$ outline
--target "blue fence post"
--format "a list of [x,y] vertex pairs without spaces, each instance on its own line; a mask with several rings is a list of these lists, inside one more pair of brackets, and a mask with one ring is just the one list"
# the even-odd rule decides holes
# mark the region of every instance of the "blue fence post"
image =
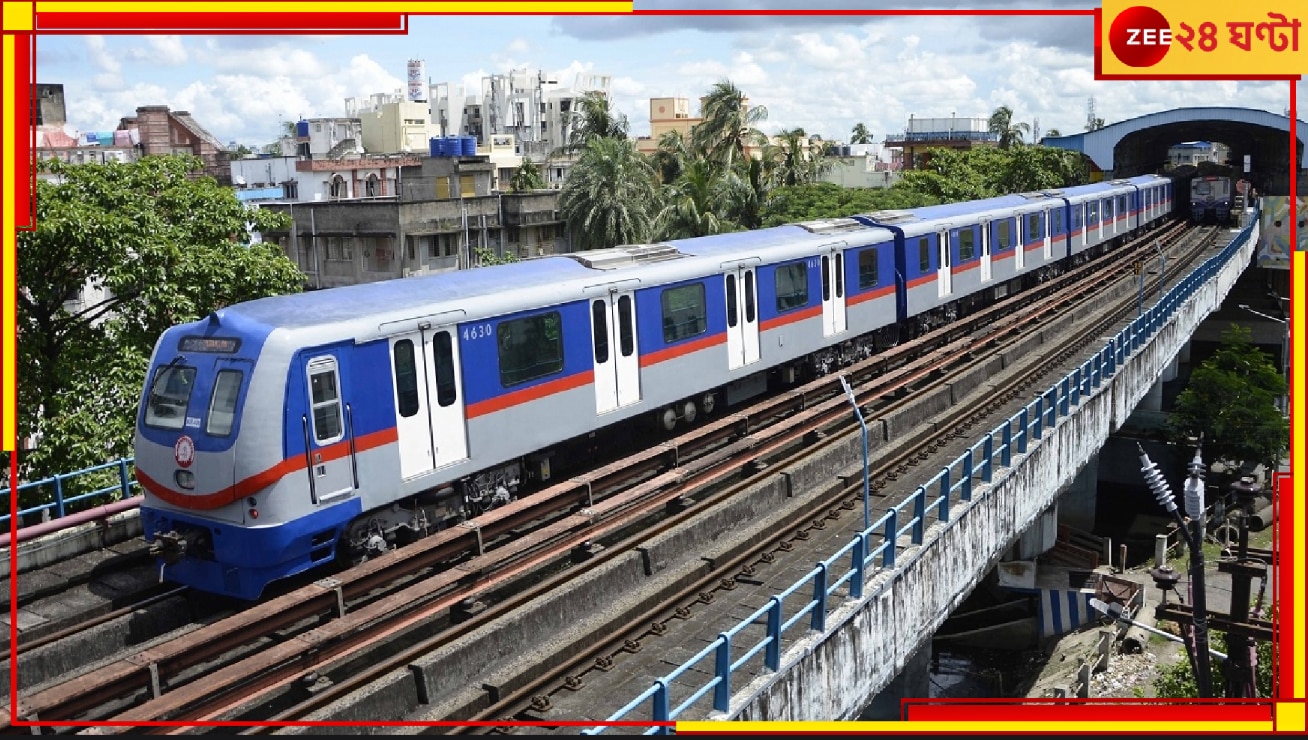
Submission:
[[1047,418],[1046,425],[1051,428],[1056,425],[1059,414],[1060,394],[1057,385],[1045,393],[1049,400],[1046,409]]
[[715,710],[725,712],[729,710],[730,695],[731,651],[730,635],[721,632],[718,638],[720,642],[716,651],[715,672],[719,682],[715,685],[713,705]]
[[55,496],[56,500],[57,518],[62,518],[65,514],[62,486],[62,476],[57,473],[54,477]]
[[1024,406],[1019,413],[1019,423],[1017,445],[1017,449],[1019,453],[1024,454],[1027,452],[1027,439],[1029,427],[1029,423],[1028,412],[1029,406]]
[[1033,415],[1032,435],[1034,439],[1039,440],[1042,434],[1042,429],[1044,421],[1044,395],[1042,394],[1035,400],[1035,407]]
[[865,562],[865,534],[860,534],[855,537],[853,552],[853,573],[850,585],[850,596],[854,599],[861,599],[863,594]]
[[940,503],[938,509],[938,517],[940,521],[949,521],[949,506],[951,495],[951,476],[949,466],[942,469],[940,488]]
[[[671,720],[670,713],[669,689],[666,682],[661,678],[655,680],[656,689],[653,698],[653,704],[652,719],[657,722],[667,722]],[[656,728],[655,734],[665,735],[670,734],[671,727],[664,725]]]
[[778,671],[780,662],[781,627],[782,621],[782,601],[774,595],[769,601],[769,605],[767,629],[769,642],[765,650],[765,666],[772,671]]
[[961,481],[960,494],[960,500],[967,501],[971,500],[972,478],[974,473],[973,454],[970,447],[964,454],[963,462],[964,470],[964,475]]
[[1005,420],[1003,428],[1001,442],[1001,465],[1006,468],[1011,467],[1012,445],[1013,445],[1012,434],[1012,425],[1011,420]]
[[914,521],[912,529],[912,543],[920,545],[924,539],[924,524],[927,492],[925,487],[919,485],[914,500]]
[[814,577],[814,591],[813,598],[815,603],[811,617],[810,626],[813,631],[825,632],[827,577],[827,564],[819,562],[817,566],[817,572]]
[[992,482],[993,472],[993,431],[986,436],[983,445],[983,454],[984,458],[982,466],[982,476],[983,482],[988,484]]
[[1070,401],[1072,390],[1075,387],[1070,378],[1065,376],[1060,383],[1060,388],[1059,393],[1060,397],[1059,402],[1059,414],[1064,417],[1068,416],[1070,409]]
[[894,568],[898,535],[897,518],[897,509],[891,508],[888,512],[885,528],[885,545],[882,556],[882,564],[884,568]]

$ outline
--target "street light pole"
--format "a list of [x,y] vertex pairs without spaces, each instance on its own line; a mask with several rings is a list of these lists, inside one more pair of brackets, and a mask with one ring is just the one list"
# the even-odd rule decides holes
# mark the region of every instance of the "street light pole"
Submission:
[[851,387],[843,375],[838,376],[851,404],[862,433],[863,453],[863,493],[864,515],[864,532],[870,528],[870,483],[868,435],[867,427],[863,416]]

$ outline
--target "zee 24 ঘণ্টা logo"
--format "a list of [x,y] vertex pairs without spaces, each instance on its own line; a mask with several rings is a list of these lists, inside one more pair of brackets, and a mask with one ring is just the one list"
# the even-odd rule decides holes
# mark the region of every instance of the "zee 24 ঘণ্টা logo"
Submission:
[[1125,65],[1138,68],[1155,66],[1165,58],[1174,44],[1182,46],[1182,53],[1196,52],[1208,53],[1220,50],[1248,52],[1264,49],[1276,53],[1299,50],[1299,32],[1301,21],[1276,12],[1266,12],[1262,18],[1251,12],[1251,18],[1227,21],[1220,23],[1210,20],[1172,23],[1158,9],[1147,6],[1132,6],[1124,10],[1114,18],[1109,28],[1108,41],[1114,56]]

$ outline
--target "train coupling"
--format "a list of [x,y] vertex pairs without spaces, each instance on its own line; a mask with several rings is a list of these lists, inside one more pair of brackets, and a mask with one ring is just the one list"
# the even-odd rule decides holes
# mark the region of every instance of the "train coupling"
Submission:
[[149,547],[149,555],[162,559],[162,561],[170,565],[178,563],[190,552],[197,550],[200,545],[201,533],[192,531],[180,533],[174,530],[166,533],[156,532],[154,538]]

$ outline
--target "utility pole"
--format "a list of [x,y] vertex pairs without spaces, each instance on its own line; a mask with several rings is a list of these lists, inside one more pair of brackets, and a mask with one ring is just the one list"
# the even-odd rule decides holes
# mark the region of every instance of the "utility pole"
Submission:
[[[1236,561],[1226,568],[1232,574],[1231,605],[1231,618],[1235,624],[1245,624],[1258,615],[1250,614],[1251,579],[1257,575],[1266,582],[1266,565],[1250,559],[1248,543],[1249,533],[1249,521],[1253,514],[1253,504],[1260,491],[1260,487],[1253,477],[1245,476],[1230,486],[1239,506],[1239,541]],[[1257,654],[1254,640],[1246,634],[1230,633],[1227,640],[1230,657],[1226,665],[1225,680],[1226,697],[1249,698],[1256,696],[1256,680]]]

